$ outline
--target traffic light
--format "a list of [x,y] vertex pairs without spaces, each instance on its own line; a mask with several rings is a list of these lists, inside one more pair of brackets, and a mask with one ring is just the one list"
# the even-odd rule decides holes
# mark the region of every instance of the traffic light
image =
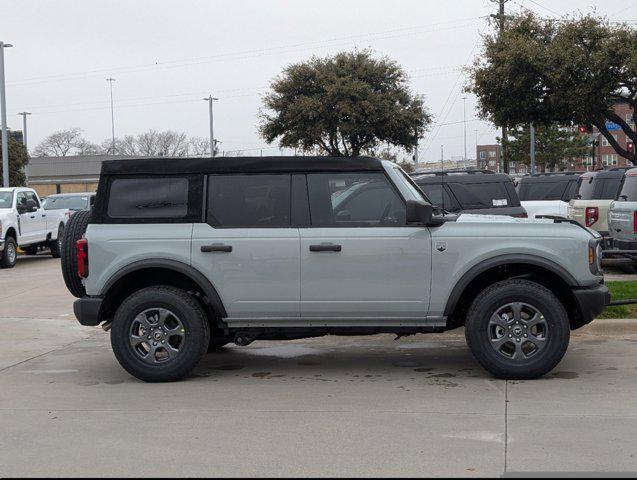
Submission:
[[579,125],[578,127],[578,131],[580,134],[584,134],[591,133],[592,131],[592,127],[588,125]]
[[628,141],[627,144],[627,151],[632,154],[634,153],[634,143],[632,141]]

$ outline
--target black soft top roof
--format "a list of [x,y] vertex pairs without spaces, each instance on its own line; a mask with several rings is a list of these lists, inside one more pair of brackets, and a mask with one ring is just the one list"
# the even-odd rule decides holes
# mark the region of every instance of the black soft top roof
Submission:
[[584,172],[553,172],[547,173],[536,174],[525,176],[519,179],[519,184],[534,183],[551,183],[572,182],[576,182],[582,174]]
[[370,157],[339,157],[317,156],[278,156],[260,157],[226,157],[206,158],[163,158],[123,159],[103,161],[101,171],[102,175],[138,175],[197,174],[236,173],[271,173],[304,172],[355,171],[383,171],[381,160]]
[[512,182],[512,179],[508,175],[500,173],[491,173],[487,174],[483,172],[476,173],[472,172],[467,173],[463,172],[452,172],[448,174],[445,172],[443,176],[440,172],[429,172],[412,176],[412,179],[418,184],[459,183],[465,184],[482,183],[493,183]]

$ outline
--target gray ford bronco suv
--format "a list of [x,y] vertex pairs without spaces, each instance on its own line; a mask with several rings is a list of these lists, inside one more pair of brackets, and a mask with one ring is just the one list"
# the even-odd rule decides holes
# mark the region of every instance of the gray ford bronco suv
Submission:
[[473,215],[441,216],[411,179],[396,164],[372,158],[292,157],[200,159],[135,159],[104,162],[93,210],[76,213],[70,220],[62,252],[65,283],[77,299],[73,307],[80,324],[110,329],[113,350],[122,367],[144,381],[173,381],[187,376],[206,352],[230,343],[242,346],[257,340],[287,340],[327,335],[410,334],[438,332],[464,327],[469,348],[483,367],[499,378],[526,379],[541,376],[557,365],[568,347],[570,331],[591,322],[610,300],[600,269],[600,235],[565,219],[532,220]]

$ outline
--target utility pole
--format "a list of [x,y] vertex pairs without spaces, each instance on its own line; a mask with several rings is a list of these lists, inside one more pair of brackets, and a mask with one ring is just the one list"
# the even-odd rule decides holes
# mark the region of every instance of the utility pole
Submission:
[[[21,115],[23,118],[23,144],[27,153],[28,158],[28,154],[27,131],[27,116],[32,114],[30,112],[21,112],[17,115]],[[28,186],[29,174],[28,160],[24,168],[26,182]]]
[[465,95],[463,98],[462,96],[463,102],[463,116],[464,122],[463,120],[464,126],[464,164],[466,170],[468,168],[467,151],[467,128],[466,107],[466,102],[467,98]]
[[209,105],[209,132],[210,138],[211,158],[215,158],[216,142],[214,138],[213,115],[213,102],[219,99],[210,95],[202,100],[208,101]]
[[535,130],[533,122],[530,125],[530,157],[531,175],[536,174],[536,165],[535,146],[536,148],[535,141]]
[[414,168],[417,168],[419,163],[419,152],[418,154],[419,146],[419,140],[420,139],[416,138],[415,143],[414,153],[413,157],[414,163]]
[[6,97],[5,82],[4,59],[4,49],[12,47],[12,45],[0,41],[0,119],[2,126],[1,138],[2,146],[2,165],[3,187],[9,187],[9,170],[8,147],[8,138],[6,110]]
[[113,91],[113,82],[117,80],[111,77],[110,77],[105,80],[108,81],[110,85],[110,103],[111,109],[112,143],[112,154],[115,155],[116,153],[115,139],[114,118],[114,114]]
[[[499,35],[501,39],[505,29],[505,3],[509,0],[490,0],[493,2],[497,2],[499,5],[499,9],[498,14],[492,15],[491,16],[499,20]],[[501,134],[502,143],[501,150],[501,157],[503,168],[504,173],[509,173],[508,162],[506,155],[507,129],[506,125],[502,125]]]

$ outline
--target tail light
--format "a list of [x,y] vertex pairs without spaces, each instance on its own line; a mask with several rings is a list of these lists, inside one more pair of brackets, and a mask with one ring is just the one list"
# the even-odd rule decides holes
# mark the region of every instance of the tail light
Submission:
[[637,234],[637,212],[636,210],[633,214],[633,233]]
[[85,238],[77,240],[76,245],[77,271],[77,275],[81,278],[87,278],[89,273],[88,254],[88,240]]
[[597,207],[587,207],[585,211],[586,226],[589,227],[596,223],[599,219],[599,208]]
[[514,215],[514,217],[519,218],[528,218],[528,214],[525,212],[520,214]]

